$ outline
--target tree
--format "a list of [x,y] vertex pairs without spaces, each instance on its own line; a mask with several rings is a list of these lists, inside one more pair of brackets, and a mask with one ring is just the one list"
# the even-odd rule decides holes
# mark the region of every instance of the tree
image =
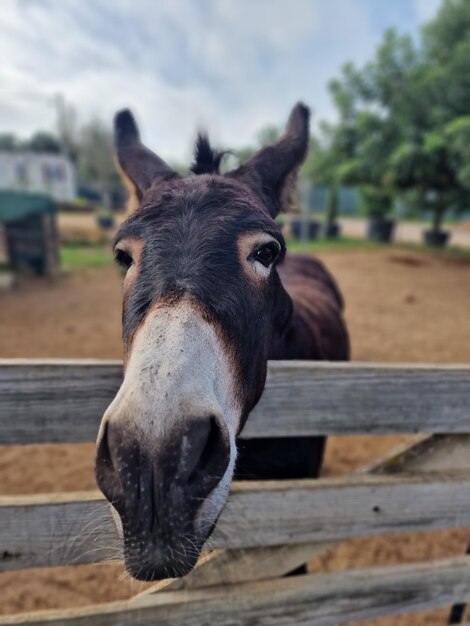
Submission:
[[260,129],[257,134],[255,145],[248,145],[235,150],[230,151],[228,154],[233,156],[235,160],[234,164],[230,163],[231,166],[235,167],[247,161],[261,148],[274,143],[280,138],[281,132],[277,126],[269,125]]
[[338,215],[339,202],[338,193],[338,188],[336,185],[332,185],[329,190],[327,202],[326,220],[327,224],[333,224],[336,222]]
[[470,115],[464,115],[456,118],[445,127],[445,132],[453,163],[459,183],[463,188],[470,189]]
[[410,37],[400,35],[393,29],[387,31],[372,60],[360,69],[349,64],[344,67],[340,77],[330,82],[330,90],[340,119],[337,123],[323,127],[320,152],[311,162],[310,175],[324,181],[333,179],[345,183],[366,186],[363,197],[384,199],[373,203],[376,208],[390,205],[384,200],[395,191],[419,199],[423,207],[433,211],[433,230],[438,232],[447,210],[458,211],[467,206],[470,193],[470,118],[467,111],[470,98],[470,5],[467,0],[444,0],[437,17],[424,28],[417,46]]
[[0,150],[5,151],[14,151],[18,149],[18,141],[15,135],[11,133],[0,133]]
[[420,198],[424,208],[430,208],[433,214],[432,231],[439,232],[446,212],[450,209],[457,213],[468,206],[470,195],[470,171],[468,167],[470,152],[467,146],[470,138],[470,118],[467,114],[470,95],[470,5],[463,0],[445,0],[436,18],[423,29],[422,55],[418,74],[419,78],[412,87],[417,96],[416,116],[413,120],[413,131],[391,155],[390,163],[394,182],[399,189],[414,191],[416,197]]
[[50,153],[57,154],[61,152],[61,146],[56,136],[46,131],[38,131],[29,139],[21,144],[22,149],[29,150],[33,152]]
[[81,180],[85,182],[94,183],[98,183],[105,205],[110,205],[110,191],[112,187],[119,183],[119,179],[113,159],[113,146],[112,131],[110,127],[98,118],[94,118],[84,125],[80,131],[80,141],[78,145],[78,173]]
[[75,107],[66,101],[62,95],[58,94],[55,98],[55,102],[57,113],[57,129],[59,141],[63,150],[73,161],[77,161],[78,157],[79,149],[78,119]]
[[269,125],[264,127],[258,131],[257,136],[257,142],[258,148],[273,144],[277,142],[281,135],[281,131],[277,126],[273,125]]

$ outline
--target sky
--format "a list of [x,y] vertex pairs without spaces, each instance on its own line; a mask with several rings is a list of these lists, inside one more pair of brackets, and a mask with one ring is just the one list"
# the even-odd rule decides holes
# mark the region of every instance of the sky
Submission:
[[234,148],[253,143],[260,128],[270,124],[283,125],[294,102],[302,99],[312,108],[314,123],[321,119],[334,120],[334,111],[327,88],[328,81],[339,73],[341,66],[350,60],[360,65],[370,59],[386,28],[393,26],[417,37],[421,25],[435,15],[441,0],[1,0],[0,27],[0,132],[13,132],[24,138],[37,129],[56,130],[55,96],[59,93],[76,108],[81,122],[96,116],[110,123],[116,110],[129,106],[136,115],[144,142],[166,160],[188,161],[196,131],[206,128],[216,144],[225,148]]

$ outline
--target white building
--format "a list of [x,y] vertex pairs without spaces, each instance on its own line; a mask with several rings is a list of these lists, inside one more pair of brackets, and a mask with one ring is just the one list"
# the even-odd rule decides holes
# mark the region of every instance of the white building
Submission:
[[73,201],[76,196],[76,184],[74,167],[69,158],[62,154],[0,151],[0,189],[36,192],[50,194],[56,201]]

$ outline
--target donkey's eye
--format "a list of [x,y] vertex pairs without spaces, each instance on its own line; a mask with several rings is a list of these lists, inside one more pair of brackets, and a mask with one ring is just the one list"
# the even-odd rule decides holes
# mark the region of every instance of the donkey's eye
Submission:
[[126,252],[123,250],[119,248],[115,250],[115,260],[119,266],[127,270],[132,265],[133,261],[132,257]]
[[280,248],[278,244],[274,242],[270,242],[257,249],[254,253],[252,258],[257,261],[261,263],[264,267],[268,268],[275,261],[278,256],[280,252]]

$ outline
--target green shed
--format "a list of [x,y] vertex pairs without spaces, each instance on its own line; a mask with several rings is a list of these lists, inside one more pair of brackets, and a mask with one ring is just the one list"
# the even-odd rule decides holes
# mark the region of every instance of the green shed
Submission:
[[12,191],[0,191],[0,225],[4,228],[8,260],[13,269],[17,269],[26,267],[41,275],[56,276],[59,270],[59,241],[57,225],[57,214],[55,202],[50,197],[46,195]]

